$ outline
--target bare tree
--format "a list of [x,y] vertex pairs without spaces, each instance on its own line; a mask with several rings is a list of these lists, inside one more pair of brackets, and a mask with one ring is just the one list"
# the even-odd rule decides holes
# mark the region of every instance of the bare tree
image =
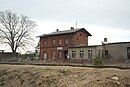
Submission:
[[7,11],[4,11],[0,12],[0,41],[2,44],[6,44],[10,46],[13,53],[17,53],[16,52],[18,48],[23,48],[23,49],[28,46],[32,44],[33,40],[32,34],[33,36],[34,32],[34,29],[36,25],[36,23],[35,22],[30,20],[28,17],[23,15],[19,16],[16,14],[6,10]]

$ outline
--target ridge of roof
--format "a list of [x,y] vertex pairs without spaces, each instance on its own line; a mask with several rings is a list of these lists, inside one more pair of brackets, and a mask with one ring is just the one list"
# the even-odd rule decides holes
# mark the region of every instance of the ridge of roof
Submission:
[[39,37],[43,37],[48,36],[57,35],[64,34],[73,33],[83,29],[90,35],[88,36],[93,36],[84,28],[77,28],[79,29],[74,29],[61,31],[58,31],[47,34],[40,35]]

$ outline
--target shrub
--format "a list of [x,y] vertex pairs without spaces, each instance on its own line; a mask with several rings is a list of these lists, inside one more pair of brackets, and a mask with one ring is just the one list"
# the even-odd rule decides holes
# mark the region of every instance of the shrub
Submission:
[[103,60],[100,56],[96,56],[96,58],[94,60],[94,65],[102,65],[103,64]]

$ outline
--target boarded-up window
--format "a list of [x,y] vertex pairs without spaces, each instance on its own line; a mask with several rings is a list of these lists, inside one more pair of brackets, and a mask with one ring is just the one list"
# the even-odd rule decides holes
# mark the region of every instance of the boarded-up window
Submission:
[[72,50],[72,58],[76,58],[76,50]]

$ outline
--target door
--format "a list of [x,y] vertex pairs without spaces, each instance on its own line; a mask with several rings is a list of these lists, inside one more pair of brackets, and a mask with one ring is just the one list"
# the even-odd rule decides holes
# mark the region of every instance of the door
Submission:
[[64,59],[67,59],[68,57],[68,50],[65,50],[64,53]]
[[130,59],[130,47],[127,47],[127,59]]

